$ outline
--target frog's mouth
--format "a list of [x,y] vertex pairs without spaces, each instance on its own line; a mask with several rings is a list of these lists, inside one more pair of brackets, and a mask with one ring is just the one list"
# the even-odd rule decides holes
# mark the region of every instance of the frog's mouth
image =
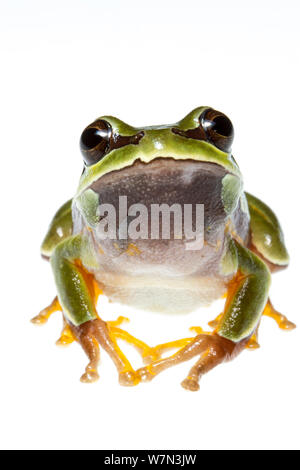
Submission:
[[205,226],[214,225],[226,216],[223,199],[223,178],[230,173],[225,168],[215,163],[190,160],[176,160],[166,157],[153,159],[149,164],[137,161],[131,166],[106,174],[91,184],[90,188],[99,195],[99,203],[113,205],[118,213],[119,201],[119,196],[126,196],[128,208],[135,203],[143,204],[149,210],[152,204],[167,204],[171,206],[179,203],[183,208],[185,204],[204,204]]

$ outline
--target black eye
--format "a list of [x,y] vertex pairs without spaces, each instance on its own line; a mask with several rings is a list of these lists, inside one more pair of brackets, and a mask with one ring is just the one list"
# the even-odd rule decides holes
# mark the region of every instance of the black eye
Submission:
[[233,126],[229,118],[222,113],[213,109],[208,109],[201,115],[199,119],[201,125],[204,130],[209,141],[213,143],[217,147],[221,150],[225,152],[229,152],[231,148],[234,136],[234,131]]
[[111,135],[112,134],[111,127],[106,121],[102,120],[97,120],[88,126],[83,132],[80,139],[80,147],[84,160],[84,161],[87,166],[92,165],[96,163],[102,159],[107,153],[109,151]]

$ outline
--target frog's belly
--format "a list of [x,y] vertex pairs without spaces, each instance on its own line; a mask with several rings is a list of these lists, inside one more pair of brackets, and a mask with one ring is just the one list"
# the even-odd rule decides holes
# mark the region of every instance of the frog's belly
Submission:
[[202,306],[208,305],[213,301],[222,297],[226,291],[226,284],[225,279],[219,278],[200,277],[173,279],[154,277],[131,277],[113,274],[101,274],[98,279],[104,293],[111,301],[125,304],[143,310],[167,313],[185,313],[190,312]]
[[150,311],[169,312],[189,312],[220,298],[225,293],[227,284],[230,276],[222,276],[220,266],[224,248],[224,231],[222,226],[220,231],[215,230],[214,235],[217,240],[213,243],[205,243],[201,250],[190,251],[186,249],[183,241],[175,240],[164,243],[160,241],[136,240],[136,246],[137,250],[132,257],[124,252],[117,256],[107,256],[110,246],[105,246],[106,252],[99,254],[99,267],[94,274],[104,292],[111,301],[123,303],[139,309]]

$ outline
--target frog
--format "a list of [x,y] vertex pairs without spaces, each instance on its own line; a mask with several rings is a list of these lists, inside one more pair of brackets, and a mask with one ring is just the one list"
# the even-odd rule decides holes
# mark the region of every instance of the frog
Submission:
[[[37,324],[44,324],[53,312],[62,311],[63,329],[57,344],[66,345],[75,341],[80,344],[89,361],[80,380],[85,383],[95,382],[99,377],[98,369],[101,348],[108,353],[117,370],[120,385],[131,386],[150,381],[168,368],[194,358],[194,364],[181,384],[186,390],[197,391],[203,375],[222,363],[232,360],[245,349],[258,347],[258,329],[263,315],[273,318],[282,330],[292,330],[296,326],[273,307],[269,295],[272,273],[288,267],[289,257],[280,223],[271,208],[261,200],[244,190],[242,173],[232,153],[234,130],[232,122],[224,113],[207,106],[199,106],[175,124],[134,127],[113,116],[101,116],[86,127],[80,136],[80,148],[83,158],[83,170],[75,196],[62,205],[54,216],[41,246],[41,255],[50,262],[58,296],[31,321]],[[219,299],[226,298],[223,311],[208,324],[211,328],[208,332],[198,326],[190,328],[194,334],[154,346],[150,346],[120,326],[129,319],[122,317],[105,322],[98,313],[98,304],[102,295],[119,304],[124,304],[142,311],[169,313],[171,323],[172,315],[194,311]],[[117,214],[117,228],[104,237],[104,225],[108,226],[103,207],[115,207],[124,196],[130,208],[140,203],[148,210],[151,206],[198,205],[204,208],[202,231],[202,243],[190,248],[194,238],[184,235],[165,238],[160,233],[154,237],[139,235],[135,237],[125,236],[129,220],[134,220],[127,206],[121,215]],[[134,368],[119,346],[120,339],[137,348],[144,362],[138,369]],[[145,230],[148,221],[141,224]]]

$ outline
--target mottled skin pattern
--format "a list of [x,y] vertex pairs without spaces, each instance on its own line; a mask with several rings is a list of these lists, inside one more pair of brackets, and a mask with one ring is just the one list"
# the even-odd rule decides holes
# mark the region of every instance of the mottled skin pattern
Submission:
[[[282,328],[289,329],[295,327],[284,316],[275,311],[268,298],[271,277],[270,272],[287,266],[289,260],[280,225],[271,209],[255,197],[243,192],[242,176],[231,151],[233,136],[233,126],[224,114],[207,107],[195,109],[179,122],[171,125],[134,128],[113,117],[105,116],[98,119],[84,130],[80,141],[85,165],[75,197],[63,205],[54,218],[42,245],[42,255],[50,260],[59,296],[33,320],[38,323],[44,322],[54,310],[62,310],[64,319],[64,329],[58,344],[67,344],[76,339],[82,346],[90,361],[81,380],[91,382],[98,378],[99,345],[106,350],[116,365],[121,385],[135,385],[141,381],[151,380],[164,369],[196,356],[198,360],[182,383],[187,390],[198,390],[199,377],[223,361],[231,359],[246,347],[257,347],[256,334],[262,314],[272,316]],[[191,251],[186,249],[189,239],[177,239],[174,232],[169,239],[123,239],[118,232],[113,239],[101,239],[99,232],[99,204],[108,203],[118,208],[119,196],[127,196],[128,206],[142,202],[149,210],[152,204],[204,204],[204,245],[201,250]],[[105,322],[99,318],[96,308],[98,293],[104,293],[112,300],[150,311],[173,312],[189,312],[225,295],[227,299],[222,314],[212,323],[213,331],[205,333],[199,328],[195,329],[197,335],[153,347],[148,346],[119,327],[122,319],[112,322]],[[148,365],[135,371],[116,343],[119,338],[138,348]],[[161,354],[169,349],[177,349],[173,355],[162,359]]]

